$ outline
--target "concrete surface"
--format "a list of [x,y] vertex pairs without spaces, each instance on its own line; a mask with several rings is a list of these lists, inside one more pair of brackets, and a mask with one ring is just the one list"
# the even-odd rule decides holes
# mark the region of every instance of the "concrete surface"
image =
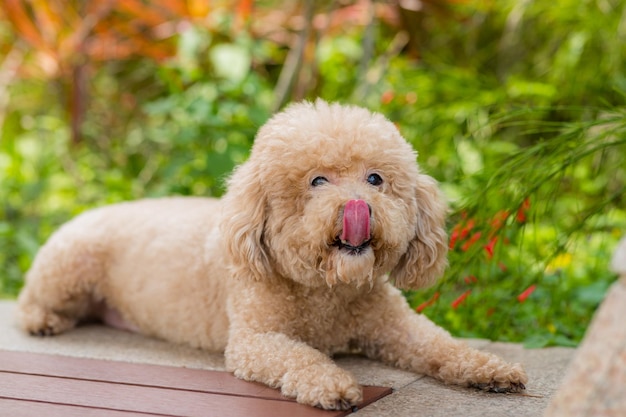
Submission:
[[[511,416],[522,417],[537,417],[542,416],[560,382],[576,350],[568,348],[552,348],[528,350],[517,344],[496,343],[483,340],[467,340],[468,344],[476,348],[498,354],[507,360],[523,364],[529,376],[529,381],[525,394],[501,394],[485,393],[478,390],[445,385],[432,379],[386,366],[358,356],[348,355],[337,357],[338,364],[354,373],[362,384],[394,387],[395,392],[379,401],[357,412],[356,416],[433,417]],[[201,369],[224,370],[223,355],[210,353],[96,325],[81,327],[65,334],[48,338],[31,337],[20,332],[14,324],[14,301],[0,301],[0,349],[54,354],[131,362],[188,367]]]

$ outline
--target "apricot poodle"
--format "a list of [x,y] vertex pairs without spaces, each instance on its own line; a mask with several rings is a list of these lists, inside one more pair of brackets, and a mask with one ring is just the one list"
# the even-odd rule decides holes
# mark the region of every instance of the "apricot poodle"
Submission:
[[508,364],[495,355],[470,348],[421,315],[415,313],[397,288],[419,288],[434,283],[446,266],[447,237],[444,228],[445,206],[440,197],[435,180],[419,171],[415,152],[389,120],[361,108],[317,101],[295,104],[270,119],[258,132],[250,157],[230,177],[227,194],[221,200],[206,198],[167,198],[124,203],[88,211],[60,228],[42,247],[26,277],[26,284],[19,298],[19,319],[24,330],[36,335],[51,335],[66,331],[81,321],[98,317],[109,325],[204,349],[225,352],[227,366],[238,378],[265,383],[299,402],[327,409],[345,409],[361,401],[362,391],[355,377],[332,362],[333,353],[357,349],[372,359],[451,383],[499,392],[523,391],[527,378],[520,364]]

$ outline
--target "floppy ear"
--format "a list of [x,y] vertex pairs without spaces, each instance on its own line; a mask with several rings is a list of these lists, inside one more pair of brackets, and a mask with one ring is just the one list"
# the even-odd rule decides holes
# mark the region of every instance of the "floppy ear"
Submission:
[[419,174],[418,178],[416,195],[417,207],[417,219],[415,235],[409,244],[408,248],[390,274],[397,287],[405,289],[416,289],[432,285],[442,274],[447,264],[447,236],[445,230],[445,220],[447,209],[446,205],[440,195],[436,181],[428,175]]
[[264,233],[267,209],[267,199],[255,164],[249,160],[237,168],[228,181],[228,190],[222,201],[224,205],[224,212],[223,221],[220,228],[229,257],[229,267],[232,274],[237,278],[250,278],[258,280],[271,276],[272,270],[264,241]]

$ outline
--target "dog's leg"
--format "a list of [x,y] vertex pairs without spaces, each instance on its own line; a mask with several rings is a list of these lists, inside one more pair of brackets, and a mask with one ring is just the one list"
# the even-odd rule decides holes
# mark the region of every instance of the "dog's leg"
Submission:
[[356,404],[362,399],[362,390],[354,376],[336,365],[328,356],[306,344],[292,339],[284,334],[273,332],[260,334],[247,331],[241,331],[231,335],[225,354],[227,368],[241,379],[261,382],[275,388],[280,388],[284,396],[295,398],[300,403],[332,410],[347,409]]
[[91,312],[94,282],[104,273],[97,256],[84,244],[67,239],[58,239],[53,238],[41,249],[26,277],[26,284],[19,296],[18,303],[18,321],[24,330],[34,335],[52,335],[60,333],[74,327],[79,320],[84,318]]
[[510,364],[493,354],[476,350],[451,337],[449,333],[437,326],[424,316],[415,313],[399,293],[384,299],[378,306],[383,310],[370,311],[364,320],[362,345],[367,355],[392,365],[419,373],[429,375],[446,383],[476,387],[484,390],[498,392],[518,392],[524,390],[527,377],[520,364]]

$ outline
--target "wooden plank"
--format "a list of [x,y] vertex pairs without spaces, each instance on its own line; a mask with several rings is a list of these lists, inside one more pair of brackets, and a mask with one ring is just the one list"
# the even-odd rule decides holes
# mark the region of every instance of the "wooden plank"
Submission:
[[262,384],[243,381],[238,379],[226,372],[201,370],[178,367],[140,364],[70,357],[55,355],[8,351],[0,351],[0,371],[37,375],[44,375],[96,381],[102,381],[158,387],[171,388],[202,392],[235,395],[281,400],[287,400],[279,391]]
[[[294,400],[283,397],[280,392],[261,384],[242,381],[227,372],[211,371],[165,366],[130,363],[0,350],[0,398],[4,397],[4,401],[20,400],[24,409],[49,404],[74,410],[101,410],[96,413],[107,412],[130,413],[129,416],[148,414],[178,416],[226,416],[230,415],[328,417],[349,415],[351,411],[325,411],[297,404]],[[383,387],[364,387],[364,401],[358,406],[361,408],[391,393],[392,389]],[[19,403],[11,403],[13,407],[20,407]],[[77,415],[88,415],[78,411]],[[73,416],[71,411],[64,415]]]
[[0,397],[0,412],[2,416],[19,417],[31,417],[35,416],[50,417],[172,417],[159,414],[149,414],[123,411],[100,409],[86,407],[40,402],[36,402],[23,400],[9,399]]
[[357,410],[377,401],[386,396],[392,394],[393,390],[389,387],[371,386],[363,386],[363,400],[356,408]]
[[185,417],[234,417],[247,416],[270,417],[325,417],[338,416],[345,413],[326,411],[300,405],[294,402],[261,399],[248,397],[202,393],[193,391],[140,386],[34,375],[0,372],[0,392],[3,398],[15,399],[129,412],[158,414]]

